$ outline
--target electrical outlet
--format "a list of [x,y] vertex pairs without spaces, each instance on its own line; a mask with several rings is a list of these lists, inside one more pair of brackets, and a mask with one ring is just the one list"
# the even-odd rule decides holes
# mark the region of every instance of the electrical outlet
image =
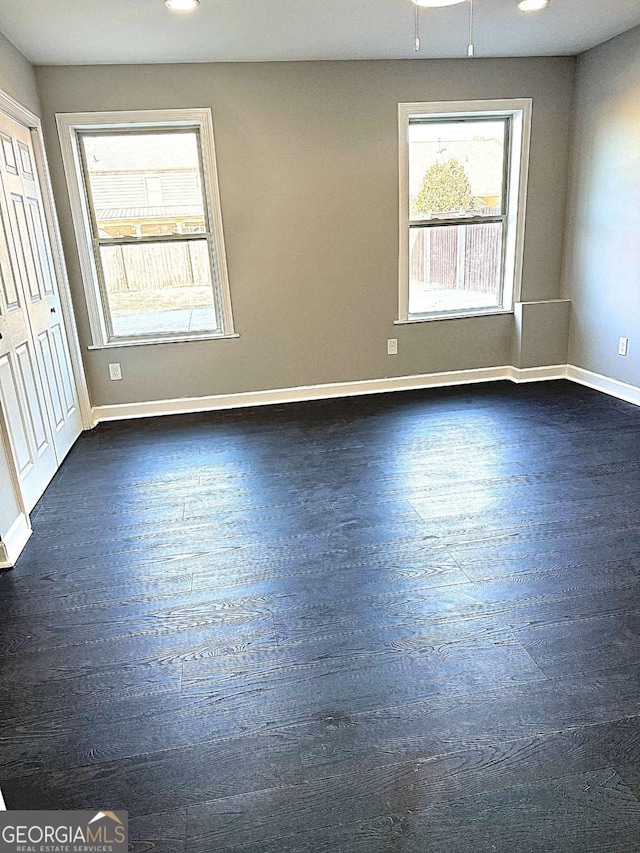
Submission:
[[628,349],[629,339],[626,337],[619,337],[618,356],[626,357],[628,353]]
[[397,339],[388,339],[387,344],[387,351],[388,355],[398,355],[398,343]]
[[111,380],[121,380],[122,378],[121,366],[120,363],[110,363],[109,366],[109,375]]

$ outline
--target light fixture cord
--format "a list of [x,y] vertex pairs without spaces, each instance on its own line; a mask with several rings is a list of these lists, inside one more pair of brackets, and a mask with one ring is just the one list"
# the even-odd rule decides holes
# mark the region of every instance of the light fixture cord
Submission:
[[414,52],[420,52],[419,22],[419,5],[415,2],[415,33],[414,48]]
[[468,55],[469,59],[474,57],[474,41],[473,37],[474,15],[474,0],[469,0],[469,36]]

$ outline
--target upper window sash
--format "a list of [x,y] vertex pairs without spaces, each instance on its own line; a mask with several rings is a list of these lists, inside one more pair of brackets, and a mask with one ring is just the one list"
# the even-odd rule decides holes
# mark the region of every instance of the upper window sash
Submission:
[[[99,244],[157,242],[167,242],[192,238],[200,238],[211,235],[209,207],[206,203],[206,185],[202,159],[202,142],[199,125],[174,127],[166,125],[162,128],[137,125],[135,128],[121,128],[115,132],[111,129],[105,130],[77,131],[77,140],[80,165],[84,185],[85,197],[94,241]],[[89,137],[102,137],[112,135],[120,135],[123,131],[129,134],[145,134],[151,131],[157,134],[165,132],[173,135],[180,130],[193,133],[197,136],[200,173],[200,192],[203,208],[205,230],[191,235],[177,234],[126,236],[116,236],[100,235],[96,215],[96,207],[89,170],[87,164],[85,140]]]
[[504,150],[500,205],[500,213],[483,214],[477,213],[471,216],[452,217],[440,216],[436,213],[428,217],[413,219],[409,210],[409,222],[411,226],[427,223],[432,224],[466,224],[484,221],[494,221],[497,215],[506,218],[509,193],[511,146],[511,131],[512,115],[505,116],[483,114],[482,116],[465,118],[444,116],[409,116],[408,127],[433,124],[441,125],[450,124],[466,124],[486,122],[488,118],[494,121],[498,121],[504,124]]

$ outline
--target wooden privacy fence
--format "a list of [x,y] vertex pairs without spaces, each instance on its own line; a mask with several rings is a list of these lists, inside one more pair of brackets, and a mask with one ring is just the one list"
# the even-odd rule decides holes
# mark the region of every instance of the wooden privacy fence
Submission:
[[454,289],[485,293],[494,292],[499,279],[501,262],[501,223],[489,223],[469,225],[413,228],[410,262],[410,279],[428,284],[430,289]]
[[110,293],[136,292],[178,287],[186,287],[210,285],[209,263],[206,240],[138,245],[134,244],[103,246],[101,250],[107,288]]

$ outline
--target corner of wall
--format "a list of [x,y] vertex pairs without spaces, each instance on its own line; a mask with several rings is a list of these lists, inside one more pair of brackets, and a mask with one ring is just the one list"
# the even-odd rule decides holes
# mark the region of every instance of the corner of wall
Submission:
[[36,115],[40,115],[40,105],[34,68],[26,57],[12,43],[4,34],[0,32],[0,88]]
[[571,302],[565,299],[550,300],[516,303],[514,310],[514,331],[512,345],[512,364],[515,368],[522,369],[542,367],[552,365],[566,364],[567,359],[570,310]]
[[20,513],[7,533],[0,541],[0,569],[7,569],[13,567],[31,535],[32,530],[28,516],[24,513]]
[[[640,260],[637,249],[640,213],[637,188],[640,182],[640,161],[636,142],[640,128],[637,106],[640,95],[640,27],[636,27],[576,57],[576,80],[574,96],[565,245],[562,274],[562,295],[572,301],[569,335],[568,361],[584,373],[599,377],[598,382],[611,381],[626,387],[637,387],[640,368],[640,336],[633,336],[640,323],[637,290]],[[618,338],[630,337],[628,357],[618,357]]]

